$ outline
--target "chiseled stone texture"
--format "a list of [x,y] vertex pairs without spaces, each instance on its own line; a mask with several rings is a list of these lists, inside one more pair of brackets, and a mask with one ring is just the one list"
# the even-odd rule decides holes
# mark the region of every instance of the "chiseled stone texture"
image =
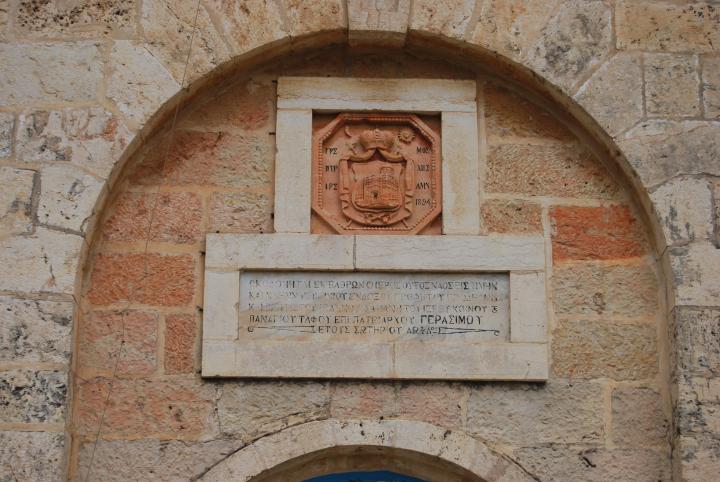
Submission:
[[651,120],[640,124],[629,131],[618,140],[620,147],[638,173],[644,185],[650,188],[679,174],[701,174],[720,175],[720,165],[717,161],[720,156],[720,122]]
[[705,117],[712,119],[720,119],[720,55],[708,56],[702,58],[702,70],[703,94]]
[[18,6],[15,22],[16,28],[25,35],[29,37],[46,39],[95,37],[112,34],[123,36],[129,36],[135,34],[136,0],[101,0],[92,2],[31,1],[21,1]]
[[519,234],[542,233],[542,228],[541,209],[540,205],[535,203],[522,201],[494,200],[487,200],[481,204],[481,218],[482,228],[484,233],[508,233]]
[[465,397],[465,391],[460,384],[431,382],[425,383],[413,383],[401,384],[398,391],[397,405],[399,418],[410,420],[421,420],[439,426],[454,429],[460,429],[463,421],[463,415],[462,402]]
[[61,424],[65,422],[67,386],[67,374],[59,370],[11,370],[7,371],[0,371],[0,423],[40,423],[47,422]]
[[193,373],[195,370],[195,360],[199,359],[198,352],[199,343],[197,343],[198,335],[198,326],[199,324],[194,315],[182,314],[171,314],[165,316],[165,340],[164,353],[165,373],[171,374],[188,373]]
[[117,160],[131,141],[133,136],[119,117],[99,107],[83,109],[41,110],[23,112],[18,119],[16,154],[17,160],[23,162],[49,164],[60,162],[69,162],[102,178],[107,178]]
[[392,417],[397,414],[397,391],[395,382],[391,381],[369,382],[336,382],[331,385],[331,417],[338,419],[378,419]]
[[[84,480],[120,481],[135,480],[165,480],[169,481],[194,480],[218,462],[229,456],[242,446],[242,442],[234,439],[219,439],[200,442],[172,441],[152,439],[141,439],[137,440],[101,440],[94,449],[92,442],[83,443],[79,451],[78,478]],[[91,472],[88,476],[91,458],[92,462]]]
[[485,385],[477,385],[471,388],[467,409],[467,420],[466,431],[484,440],[491,440],[495,443],[513,445],[521,447],[547,443],[590,443],[603,441],[604,433],[602,386],[591,382],[569,382],[558,380],[542,385],[515,383],[500,383]]
[[398,0],[394,2],[388,2],[373,0],[347,0],[348,17],[349,39],[350,45],[369,41],[377,43],[382,42],[403,45],[408,27],[411,0]]
[[208,0],[206,3],[210,12],[222,29],[223,33],[230,43],[234,55],[239,55],[261,46],[280,39],[286,36],[281,15],[280,6],[278,2],[266,0]]
[[33,206],[32,197],[36,173],[32,170],[18,169],[10,167],[0,166],[0,177],[3,181],[3,187],[0,191],[0,236],[28,233],[32,230],[33,220]]
[[611,398],[612,412],[612,440],[615,447],[639,447],[656,445],[661,446],[669,444],[669,423],[664,412],[661,394],[653,388],[631,387],[616,387],[612,392]]
[[720,270],[720,249],[709,243],[695,243],[687,246],[668,249],[665,254],[669,259],[669,264],[671,268],[675,290],[675,305],[712,306],[717,306],[720,295],[720,278],[716,275]]
[[276,432],[289,426],[329,417],[329,405],[330,393],[327,383],[307,382],[277,382],[259,381],[241,382],[237,381],[223,384],[217,406],[219,424],[223,434],[237,436],[247,442],[267,434]]
[[71,324],[73,317],[73,303],[35,300],[14,298],[7,296],[0,296],[0,361],[9,362],[43,362],[66,363],[70,360]]
[[672,346],[676,346],[671,357],[671,368],[675,370],[675,378],[682,376],[713,377],[720,374],[720,338],[717,331],[720,326],[720,308],[675,307],[670,320],[670,329]]
[[82,233],[86,231],[88,222],[92,215],[94,206],[103,187],[104,183],[95,177],[81,171],[73,166],[63,163],[53,165],[43,168],[40,174],[41,191],[38,208],[38,221],[42,224]]
[[697,240],[706,240],[711,238],[713,229],[713,205],[711,183],[706,179],[700,179],[691,177],[683,178],[677,177],[668,181],[650,194],[668,244],[685,243]]
[[699,85],[698,62],[697,57],[687,55],[662,53],[650,53],[644,54],[645,82],[645,94],[648,116],[697,116],[700,112]]
[[643,116],[643,95],[642,68],[640,54],[628,53],[618,53],[596,71],[593,75],[579,90],[575,95],[575,100],[588,111],[599,124],[611,135],[616,135],[635,125]]
[[415,0],[412,5],[410,23],[410,29],[439,34],[458,39],[464,38],[470,21],[474,16],[476,0]]
[[99,45],[93,42],[75,42],[58,44],[0,43],[0,65],[14,67],[0,69],[0,104],[26,106],[33,103],[40,104],[91,101],[97,99],[102,80],[102,62]]
[[679,452],[676,460],[682,460],[682,467],[678,467],[678,471],[681,471],[683,480],[694,481],[698,481],[713,480],[717,478],[717,468],[720,463],[720,441],[716,436],[708,435],[693,435],[691,436],[680,436],[676,441],[676,445]]
[[266,194],[240,192],[242,193],[214,193],[210,202],[211,206],[209,231],[226,233],[233,232],[248,232],[267,233],[272,232],[273,227],[272,210],[272,198]]
[[15,481],[54,481],[63,479],[64,453],[65,437],[62,433],[42,432],[0,431],[0,480]]
[[0,158],[8,157],[12,154],[13,136],[13,132],[15,120],[14,114],[10,113],[0,112]]
[[344,0],[279,0],[284,9],[284,14],[287,20],[285,26],[289,35],[294,37],[305,34],[331,30],[339,30],[347,28],[347,15],[345,11]]
[[677,400],[674,406],[679,433],[686,435],[705,435],[717,438],[717,434],[720,429],[720,381],[716,378],[703,378],[686,376],[681,378],[678,384]]

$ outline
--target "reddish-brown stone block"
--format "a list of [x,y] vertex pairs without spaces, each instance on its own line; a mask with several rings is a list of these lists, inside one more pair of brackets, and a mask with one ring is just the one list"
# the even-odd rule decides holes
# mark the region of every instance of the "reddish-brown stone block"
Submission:
[[165,329],[165,371],[170,374],[183,373],[193,373],[195,365],[194,363],[195,355],[195,344],[197,336],[197,327],[195,316],[186,314],[174,314],[166,316]]
[[[202,207],[200,199],[195,193],[140,193],[130,192],[122,194],[114,204],[114,212],[108,221],[103,231],[105,239],[116,241],[155,241],[177,243],[191,243],[201,238],[202,234]],[[152,219],[152,228],[149,227]]]
[[91,369],[102,370],[113,373],[117,364],[117,374],[121,376],[128,375],[147,375],[153,373],[156,368],[158,314],[138,311],[96,311],[91,313],[83,320],[80,335],[79,366],[83,369]]
[[642,256],[646,252],[641,227],[627,206],[594,207],[559,206],[551,209],[553,260],[558,261],[569,259],[585,260],[594,259],[618,259]]
[[538,233],[542,232],[541,209],[539,204],[517,200],[488,200],[483,203],[481,207],[481,213],[484,232],[489,233],[510,233],[521,234]]
[[165,306],[177,306],[189,304],[193,299],[196,277],[193,257],[189,255],[171,255],[133,253],[131,254],[98,254],[93,267],[91,287],[87,298],[95,305],[106,305],[127,301],[143,304]]
[[381,418],[394,416],[397,411],[396,404],[396,388],[394,383],[379,383],[355,382],[353,383],[338,383],[332,388],[331,411],[332,417],[340,419]]
[[420,420],[443,427],[454,428],[460,428],[462,424],[462,401],[464,394],[461,385],[445,383],[414,383],[401,385],[398,395],[398,409],[400,418],[414,420]]

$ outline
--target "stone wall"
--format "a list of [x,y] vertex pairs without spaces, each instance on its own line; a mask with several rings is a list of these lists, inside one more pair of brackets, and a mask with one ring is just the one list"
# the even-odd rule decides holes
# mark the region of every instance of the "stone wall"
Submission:
[[[11,479],[58,479],[81,470],[107,393],[119,328],[130,327],[93,466],[94,473],[178,477],[203,470],[252,439],[310,419],[357,416],[423,419],[476,435],[539,477],[607,479],[615,470],[630,478],[668,478],[667,436],[673,447],[673,477],[697,481],[713,477],[718,468],[717,396],[720,215],[718,209],[720,90],[718,9],[707,2],[597,0],[531,3],[519,0],[369,2],[364,0],[176,1],[71,2],[0,0],[0,165],[4,188],[0,199],[0,407],[0,474]],[[580,143],[544,114],[489,83],[483,89],[487,143],[483,219],[488,232],[544,232],[551,243],[553,310],[553,378],[545,387],[511,384],[202,383],[195,374],[202,236],[209,231],[263,231],[271,226],[272,78],[280,72],[370,75],[378,59],[341,53],[334,61],[316,60],[307,68],[290,63],[226,83],[227,95],[248,98],[242,103],[199,98],[183,114],[168,163],[160,170],[163,134],[153,134],[171,113],[182,83],[196,91],[252,62],[290,50],[344,42],[404,45],[411,53],[436,48],[468,69],[483,68],[528,86],[528,97],[551,99],[581,126]],[[383,75],[469,76],[451,67],[414,68],[397,57]],[[145,260],[143,228],[157,199],[156,225]],[[584,151],[588,133],[611,152],[597,160]],[[662,280],[667,279],[668,312],[651,311],[664,298]],[[67,433],[68,397],[76,400],[74,423]],[[97,218],[107,218],[87,258]],[[197,12],[197,28],[187,72],[184,67]],[[147,263],[151,281],[137,282]],[[93,270],[81,291],[83,267]],[[64,448],[66,433],[74,434],[72,447]],[[69,380],[71,355],[78,375]],[[655,236],[647,241],[647,218]],[[241,153],[248,163],[231,163]],[[632,288],[642,296],[627,299]]]

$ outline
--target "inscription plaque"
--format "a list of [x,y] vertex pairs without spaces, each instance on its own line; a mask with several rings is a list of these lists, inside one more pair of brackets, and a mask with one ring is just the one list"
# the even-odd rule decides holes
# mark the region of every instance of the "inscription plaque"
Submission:
[[428,341],[460,341],[464,342],[507,341],[509,322],[509,275],[504,274],[378,273],[284,272],[258,272],[249,271],[240,273],[239,338],[250,340],[287,338],[321,340],[341,340],[366,342],[420,339]]

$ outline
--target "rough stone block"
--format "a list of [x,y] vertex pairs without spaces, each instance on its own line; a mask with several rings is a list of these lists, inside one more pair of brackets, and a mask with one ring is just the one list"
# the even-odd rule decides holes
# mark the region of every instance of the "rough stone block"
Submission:
[[618,49],[682,52],[693,51],[697,52],[714,51],[720,42],[720,31],[716,27],[720,19],[720,11],[710,2],[679,2],[648,0],[622,0],[617,3],[615,16],[617,43]]
[[295,37],[305,34],[336,30],[341,31],[347,29],[348,16],[346,12],[345,2],[341,0],[281,0],[280,4],[285,10],[287,32],[290,36]]
[[[576,101],[612,136],[616,135],[635,125],[643,116],[643,90],[641,58],[639,54],[625,53],[618,53],[597,70],[593,75],[579,90],[574,96]],[[614,88],[607,88],[610,84]]]
[[683,116],[697,116],[700,112],[698,61],[696,57],[682,54],[657,53],[652,54],[648,53],[644,55],[645,81],[645,95],[648,115]]
[[278,2],[270,2],[263,0],[211,0],[206,3],[211,15],[219,20],[221,32],[230,44],[235,55],[241,55],[254,49],[285,37],[282,15]]
[[73,303],[21,299],[4,296],[0,296],[0,361],[17,363],[24,362],[35,362],[66,363],[70,360],[71,326],[73,315]]
[[461,428],[463,421],[463,403],[466,393],[462,386],[458,384],[440,383],[404,383],[399,386],[397,404],[399,417],[408,420],[419,420],[439,426],[454,429]]
[[553,371],[557,376],[580,379],[611,378],[617,380],[642,380],[652,378],[658,374],[657,327],[652,323],[638,323],[616,322],[608,320],[594,321],[582,321],[560,320],[553,333],[552,346]]
[[11,370],[7,371],[0,371],[0,423],[56,423],[61,424],[65,422],[67,386],[67,375],[64,371],[56,370],[47,371],[43,370]]
[[170,374],[185,373],[193,373],[195,370],[196,351],[198,334],[197,323],[194,315],[178,314],[173,314],[165,316],[165,372]]
[[120,376],[129,376],[150,375],[156,371],[157,365],[158,316],[156,313],[137,311],[94,311],[83,318],[79,339],[79,365],[81,370],[101,371],[110,376],[114,373]]
[[720,247],[720,181],[715,181],[713,188],[713,197],[714,215],[713,219],[714,229],[714,234],[713,241],[716,247]]
[[711,238],[713,229],[712,194],[711,184],[707,179],[687,178],[673,178],[649,194],[661,223],[667,245],[691,242],[697,240],[707,240]]
[[463,0],[459,1],[447,0],[417,0],[412,4],[410,23],[410,29],[437,34],[458,39],[464,39],[470,24],[471,19],[475,18],[474,12],[476,2],[472,0]]
[[396,385],[392,382],[340,382],[331,384],[331,417],[341,420],[362,419],[378,419],[392,417],[398,414],[397,404]]
[[542,233],[542,220],[541,218],[542,210],[539,204],[518,200],[513,200],[491,199],[482,203],[481,208],[482,229],[485,234],[490,233],[533,234]]
[[521,446],[532,446],[543,443],[560,443],[597,442],[603,440],[604,430],[602,385],[586,382],[574,382],[569,386],[567,382],[557,381],[541,385],[533,384],[512,383],[481,385],[471,389],[467,410],[467,431],[485,440],[492,440],[497,443]]
[[63,161],[69,162],[91,172],[101,178],[107,178],[112,169],[134,136],[117,116],[100,108],[68,109],[48,111],[30,111],[19,114],[16,147],[17,161],[46,163],[48,164]]
[[601,260],[622,259],[642,256],[647,250],[642,228],[628,207],[620,205],[607,207],[558,206],[551,209],[553,261],[572,260]]
[[15,120],[15,116],[11,113],[0,112],[0,158],[8,157],[12,155],[13,133]]
[[702,66],[702,85],[705,117],[712,119],[720,119],[720,56],[708,56],[701,58]]
[[645,186],[654,186],[680,174],[707,174],[720,176],[720,165],[717,161],[720,156],[720,124],[712,122],[694,121],[673,121],[655,120],[641,123],[622,136],[619,143],[628,160],[636,170]]
[[695,435],[699,434],[712,436],[716,436],[720,428],[720,381],[716,378],[699,378],[687,376],[679,380],[677,399],[674,405],[675,419],[678,433],[685,435]]
[[40,181],[41,191],[38,208],[38,221],[43,224],[84,234],[94,213],[94,208],[103,187],[104,183],[95,177],[85,173],[74,167],[63,163],[43,168],[40,175]]
[[36,39],[50,39],[67,38],[71,39],[95,37],[106,35],[131,36],[135,34],[136,0],[103,0],[95,2],[80,2],[76,4],[55,1],[41,2],[20,2],[15,19],[15,26],[23,35]]
[[504,144],[490,146],[488,156],[486,191],[494,193],[509,193],[527,196],[546,196],[580,198],[613,199],[618,196],[618,187],[588,151],[578,144],[529,145],[525,144]]
[[194,243],[201,240],[204,233],[202,227],[202,201],[196,193],[177,192],[149,193],[145,192],[124,192],[112,203],[113,213],[104,226],[102,231],[105,239],[113,241],[149,241],[182,244]]
[[399,0],[395,2],[378,2],[374,0],[347,0],[349,40],[351,45],[367,43],[396,45],[400,46],[404,44],[409,22],[410,6],[410,0]]
[[720,339],[717,332],[720,322],[720,309],[711,308],[676,307],[673,311],[670,324],[673,358],[671,368],[676,374],[675,378],[682,376],[712,377],[720,371]]
[[717,476],[717,469],[720,464],[720,442],[715,435],[705,435],[693,434],[688,436],[681,436],[676,439],[676,449],[679,453],[676,460],[682,460],[682,466],[677,469],[684,481],[695,481],[714,480]]
[[289,110],[283,109],[277,111],[277,151],[275,163],[275,196],[274,207],[275,211],[274,224],[275,231],[281,233],[310,233],[311,196],[312,176],[311,172],[312,160],[312,110],[308,109],[300,110]]
[[99,254],[95,260],[92,275],[92,285],[87,298],[95,305],[107,305],[119,302],[128,301],[144,304],[164,306],[176,306],[187,305],[193,301],[196,277],[194,257],[187,255],[171,255],[132,253],[134,254]]
[[63,470],[64,466],[64,451],[65,439],[64,435],[59,433],[41,432],[0,431],[0,458],[3,462],[0,466],[0,479],[11,481],[41,481],[62,480],[65,475]]
[[672,271],[675,294],[674,305],[716,306],[720,295],[720,279],[717,275],[720,270],[720,249],[709,243],[696,243],[688,246],[668,249],[665,253]]
[[261,436],[281,430],[290,426],[329,417],[329,390],[327,385],[313,382],[263,382],[232,382],[224,384],[218,402],[218,417],[223,433],[240,437],[246,442]]
[[91,101],[96,99],[103,77],[101,55],[98,43],[88,41],[84,42],[45,44],[23,43],[0,43],[0,65],[14,67],[0,70],[0,104],[5,106],[14,105],[25,107],[29,104],[38,103],[42,104],[53,103]]
[[636,447],[661,446],[668,446],[669,422],[665,414],[661,394],[654,389],[639,387],[621,387],[614,388],[611,399],[612,409],[612,423],[611,436],[614,446]]
[[35,172],[31,170],[19,169],[1,166],[0,171],[0,177],[3,181],[3,188],[0,192],[0,234],[4,236],[31,232],[33,224],[33,208],[32,197],[35,179]]
[[237,232],[244,233],[267,233],[273,231],[272,208],[272,200],[269,195],[258,193],[214,193],[211,200],[210,213],[210,222],[208,231],[219,233]]
[[575,315],[599,315],[603,317],[621,316],[653,318],[659,310],[658,289],[658,282],[651,266],[643,260],[633,260],[629,262],[592,262],[560,263],[553,266],[552,284],[554,312],[559,316]]
[[157,110],[180,89],[180,85],[160,62],[141,44],[128,40],[116,40],[113,44],[109,59],[110,73],[107,89],[107,97],[115,103],[128,120],[134,123],[136,127],[142,127]]

